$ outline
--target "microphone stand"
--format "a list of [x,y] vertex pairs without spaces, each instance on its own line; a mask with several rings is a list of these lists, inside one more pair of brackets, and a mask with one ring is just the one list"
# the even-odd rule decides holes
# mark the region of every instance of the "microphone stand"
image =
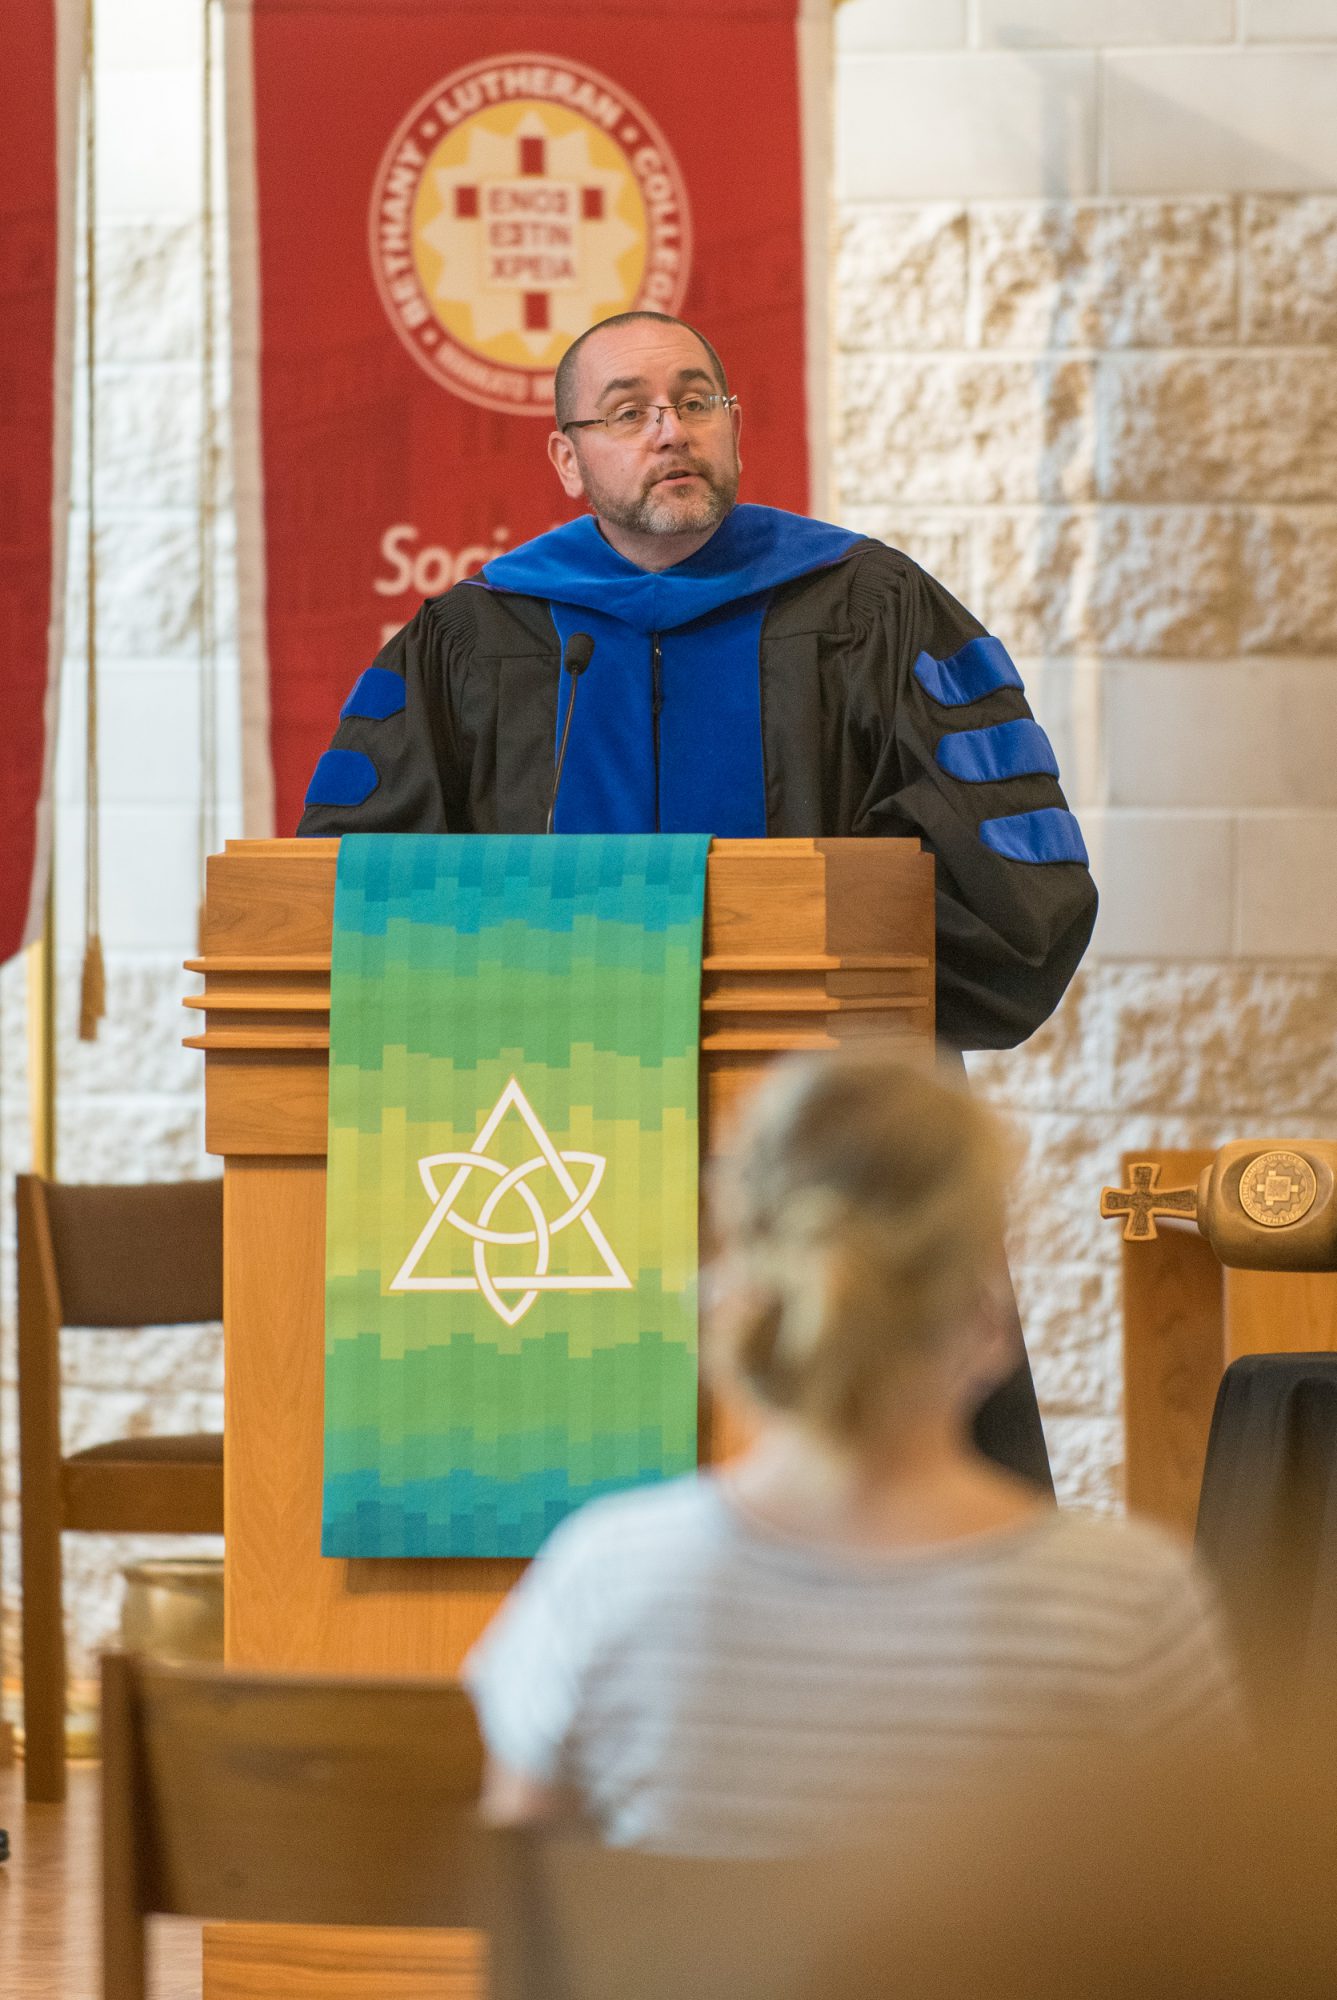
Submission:
[[594,640],[589,634],[578,632],[571,635],[565,647],[563,669],[571,679],[571,692],[558,749],[553,785],[545,825],[545,834],[552,834],[556,805],[575,708],[579,679],[590,663],[594,649]]

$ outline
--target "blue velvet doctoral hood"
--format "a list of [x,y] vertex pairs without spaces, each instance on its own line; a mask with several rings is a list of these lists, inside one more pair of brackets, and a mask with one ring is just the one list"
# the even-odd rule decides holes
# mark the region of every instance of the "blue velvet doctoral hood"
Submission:
[[[663,572],[645,572],[612,549],[588,515],[486,563],[480,575],[485,587],[547,601],[561,647],[580,629],[596,641],[569,743],[553,824],[561,832],[704,832],[723,837],[755,837],[766,833],[766,790],[761,728],[760,639],[772,592],[778,585],[839,562],[860,538],[840,528],[772,508],[736,506],[701,550]],[[559,737],[574,687],[565,673],[558,684],[557,729]]]
[[592,515],[568,523],[489,561],[480,573],[492,589],[600,611],[644,634],[670,632],[744,598],[771,591],[780,584],[838,562],[860,537],[843,528],[774,508],[745,504],[735,506],[704,546],[682,562],[662,572],[646,572],[616,552],[603,537]]

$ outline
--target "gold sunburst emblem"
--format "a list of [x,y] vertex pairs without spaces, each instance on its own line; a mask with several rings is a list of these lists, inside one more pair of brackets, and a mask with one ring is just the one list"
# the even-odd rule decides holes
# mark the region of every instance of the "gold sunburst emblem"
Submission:
[[553,372],[571,340],[599,319],[637,308],[674,312],[685,292],[690,262],[690,223],[684,179],[667,142],[643,108],[612,80],[569,60],[536,53],[494,57],[453,73],[420,98],[390,142],[377,174],[370,211],[370,255],[378,291],[396,332],[421,366],[442,386],[488,409],[546,417],[551,413]]

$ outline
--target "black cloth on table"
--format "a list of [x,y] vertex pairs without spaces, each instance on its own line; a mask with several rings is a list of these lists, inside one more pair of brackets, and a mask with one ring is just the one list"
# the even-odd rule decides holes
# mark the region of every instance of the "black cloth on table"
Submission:
[[1330,1750],[1337,1746],[1330,1696],[1337,1668],[1337,1354],[1333,1353],[1254,1354],[1236,1360],[1225,1372],[1218,1392],[1208,1446],[1197,1526],[1197,1549],[1214,1574],[1248,1694],[1260,1723],[1290,1737],[1324,1737]]

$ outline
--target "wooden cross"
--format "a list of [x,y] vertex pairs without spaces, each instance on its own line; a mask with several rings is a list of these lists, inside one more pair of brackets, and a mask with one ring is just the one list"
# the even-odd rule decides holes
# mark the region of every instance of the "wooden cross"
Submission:
[[1105,1218],[1127,1217],[1123,1233],[1124,1241],[1147,1241],[1157,1238],[1156,1216],[1198,1219],[1198,1195],[1196,1187],[1158,1190],[1156,1186],[1160,1170],[1159,1163],[1136,1163],[1129,1167],[1130,1188],[1124,1189],[1102,1188],[1100,1213]]

